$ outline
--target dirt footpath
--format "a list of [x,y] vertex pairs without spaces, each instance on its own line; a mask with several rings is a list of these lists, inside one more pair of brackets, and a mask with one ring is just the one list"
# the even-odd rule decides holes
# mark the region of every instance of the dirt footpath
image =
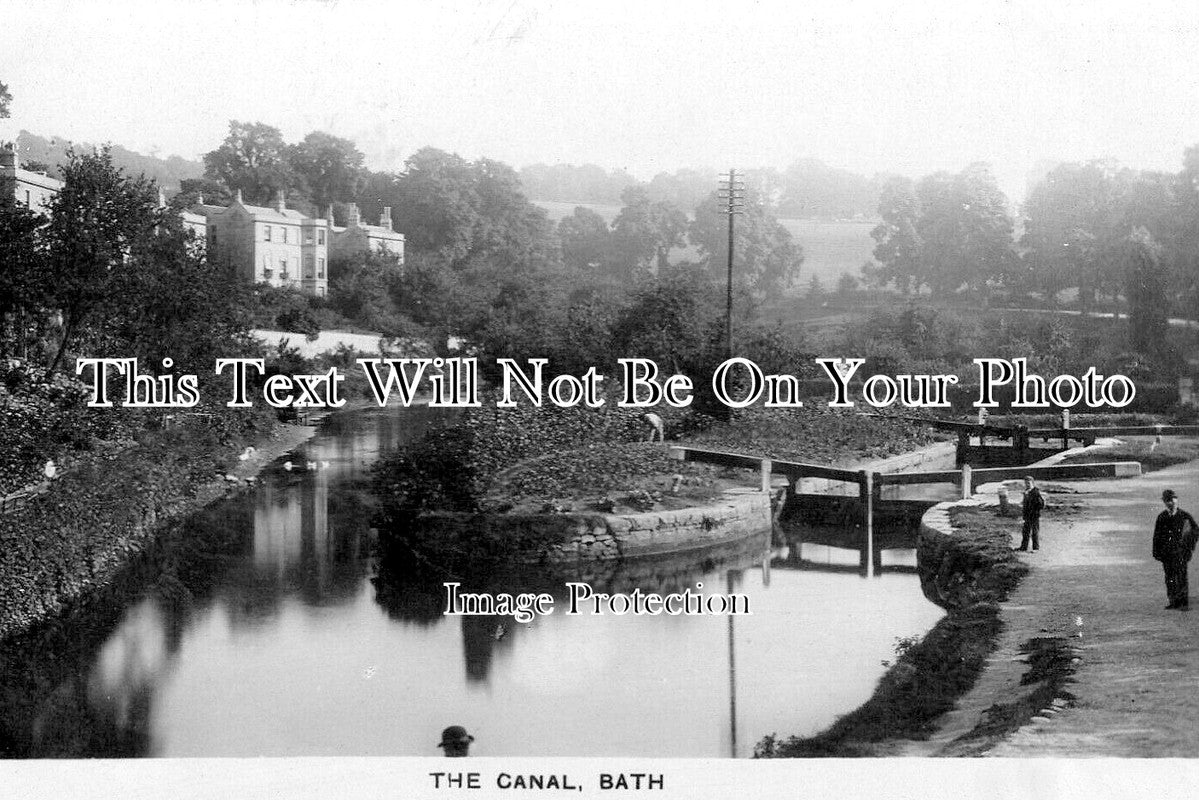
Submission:
[[[909,743],[904,752],[909,755],[1193,757],[1199,754],[1199,602],[1189,611],[1167,610],[1162,568],[1151,556],[1152,523],[1163,508],[1159,495],[1167,487],[1178,491],[1181,508],[1199,516],[1199,462],[1190,462],[1133,479],[1064,483],[1079,493],[1048,495],[1049,503],[1082,503],[1074,513],[1045,515],[1042,520],[1041,551],[1019,554],[1032,569],[1002,608],[1003,629],[998,649],[972,690],[960,701],[931,741]],[[1054,691],[1029,697],[1028,677],[1036,665],[1028,656],[1030,642],[1053,643],[1059,681]],[[1199,560],[1192,562],[1191,592],[1199,601]],[[996,722],[1006,704],[1011,723],[1005,731]],[[1013,698],[1025,696],[1025,714],[1014,713]],[[1012,523],[1013,545],[1019,545],[1019,519]]]

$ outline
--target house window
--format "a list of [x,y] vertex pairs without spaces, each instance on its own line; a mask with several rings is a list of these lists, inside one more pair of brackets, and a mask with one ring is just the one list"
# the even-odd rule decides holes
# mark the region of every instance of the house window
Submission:
[[321,257],[318,261],[318,273],[317,277],[321,279],[325,278],[325,259]]
[[282,229],[282,240],[284,244],[288,243],[289,238],[288,233],[289,233],[288,228],[284,227]]
[[304,274],[304,278],[313,278],[313,269],[314,259],[312,255],[305,255]]
[[289,278],[288,268],[288,264],[287,259],[280,259],[280,268],[281,276],[284,280]]
[[25,203],[27,207],[31,207],[31,198],[30,191],[26,189],[25,194]]
[[264,241],[272,241],[272,227],[268,225],[264,227]]
[[317,235],[318,237],[317,241],[318,245],[325,245],[325,231],[322,229],[317,231]]
[[311,245],[313,242],[313,232],[311,228],[305,229],[305,244]]

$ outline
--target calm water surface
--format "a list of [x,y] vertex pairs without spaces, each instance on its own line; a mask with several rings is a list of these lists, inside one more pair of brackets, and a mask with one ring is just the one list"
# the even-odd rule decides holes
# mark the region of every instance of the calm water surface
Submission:
[[596,574],[509,572],[489,577],[490,591],[562,590],[564,580],[591,579],[596,589],[662,591],[704,585],[704,590],[748,593],[753,614],[747,617],[567,616],[560,612],[523,626],[507,618],[443,617],[442,576],[379,564],[372,555],[369,507],[361,482],[380,453],[421,433],[433,412],[388,410],[343,416],[290,459],[305,471],[267,470],[255,492],[194,516],[94,607],[0,649],[0,749],[21,757],[333,755],[438,755],[438,732],[448,724],[464,724],[476,738],[472,755],[748,756],[762,735],[813,734],[869,698],[898,637],[923,634],[943,613],[921,596],[911,548],[884,550],[878,577],[860,578],[858,551],[810,540],[770,553],[765,536],[718,550],[601,566]]

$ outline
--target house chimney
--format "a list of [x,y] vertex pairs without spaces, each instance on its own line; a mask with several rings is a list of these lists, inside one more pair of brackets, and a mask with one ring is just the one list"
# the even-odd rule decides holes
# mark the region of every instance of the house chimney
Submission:
[[380,220],[380,226],[390,230],[394,230],[391,215],[391,207],[384,207]]
[[0,167],[7,169],[16,169],[18,165],[16,147],[16,143],[12,142],[6,144],[0,145]]
[[276,202],[276,209],[279,213],[283,213],[286,209],[285,200],[285,191],[281,189],[277,191]]
[[244,205],[244,202],[242,190],[239,187],[236,191],[235,202],[241,205]]
[[328,226],[331,230],[334,226],[334,213],[333,206],[331,203],[328,207],[326,217]]
[[357,228],[360,224],[360,214],[359,209],[356,203],[350,204],[350,210],[348,214],[347,227],[352,228]]
[[202,194],[198,194],[197,196],[197,200],[196,201],[198,205],[204,205],[204,198]]

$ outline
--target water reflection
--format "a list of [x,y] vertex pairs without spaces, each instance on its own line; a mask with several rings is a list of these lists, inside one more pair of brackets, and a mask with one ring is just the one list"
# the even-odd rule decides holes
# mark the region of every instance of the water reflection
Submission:
[[[459,575],[399,552],[373,556],[370,498],[363,490],[368,468],[382,451],[418,434],[434,417],[427,410],[343,418],[291,460],[314,470],[269,473],[255,493],[198,514],[169,534],[112,588],[72,615],[0,647],[0,752],[19,757],[329,755],[437,755],[437,733],[451,722],[465,725],[477,738],[471,753],[482,755],[595,755],[695,756],[744,755],[766,733],[813,733],[869,697],[894,638],[927,630],[941,613],[923,599],[913,575],[886,572],[871,582],[842,574],[835,540],[797,540],[772,555],[765,535],[710,551],[551,569],[522,567]],[[751,597],[753,615],[741,618],[553,614],[522,626],[508,617],[443,617],[445,580],[459,580],[465,590],[487,592],[547,591],[563,603],[566,581],[587,581],[599,592],[676,591],[704,583],[704,592],[744,592]]]

